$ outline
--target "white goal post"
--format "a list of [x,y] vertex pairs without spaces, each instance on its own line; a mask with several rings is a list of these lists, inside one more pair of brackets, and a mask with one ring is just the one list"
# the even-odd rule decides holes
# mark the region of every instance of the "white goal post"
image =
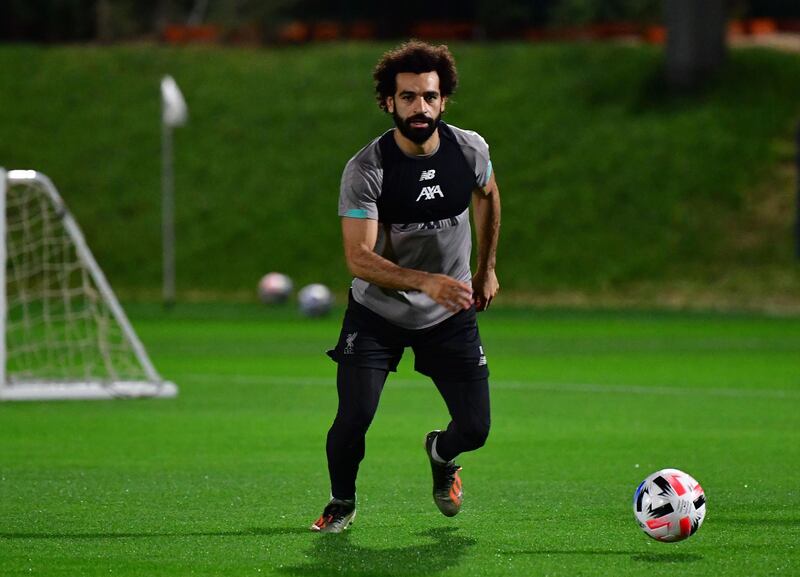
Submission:
[[48,176],[32,170],[6,170],[0,168],[0,261],[0,322],[0,400],[106,399],[140,397],[175,397],[178,388],[158,374],[90,250],[79,227]]

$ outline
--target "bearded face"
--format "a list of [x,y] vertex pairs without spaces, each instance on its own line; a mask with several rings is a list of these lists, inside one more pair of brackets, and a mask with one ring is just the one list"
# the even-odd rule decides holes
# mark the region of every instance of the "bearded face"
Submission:
[[422,144],[428,140],[436,130],[441,120],[441,113],[434,118],[427,117],[423,114],[415,114],[405,119],[401,118],[396,109],[392,113],[395,124],[400,132],[407,138],[416,144]]
[[441,96],[439,78],[437,72],[413,73],[405,72],[396,74],[396,87],[394,96],[387,99],[387,107],[393,118],[399,133],[414,145],[423,146],[435,134],[445,108],[446,98]]

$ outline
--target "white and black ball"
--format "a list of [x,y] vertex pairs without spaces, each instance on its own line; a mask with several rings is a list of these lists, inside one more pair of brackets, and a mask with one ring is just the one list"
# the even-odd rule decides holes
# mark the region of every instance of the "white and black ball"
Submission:
[[677,469],[663,469],[648,476],[639,486],[634,493],[633,510],[637,523],[644,533],[656,540],[664,542],[672,542],[684,540],[695,534],[702,524],[706,513],[706,498],[703,488],[693,477]]
[[323,284],[316,283],[305,286],[301,289],[298,295],[298,305],[301,313],[306,316],[313,317],[318,317],[323,316],[329,313],[333,304],[333,296],[330,290]]

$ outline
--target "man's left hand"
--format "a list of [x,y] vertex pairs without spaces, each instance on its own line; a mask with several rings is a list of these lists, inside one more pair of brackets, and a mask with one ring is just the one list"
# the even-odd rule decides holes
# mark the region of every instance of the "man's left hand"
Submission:
[[477,311],[482,312],[489,308],[491,302],[498,292],[500,288],[495,271],[491,270],[486,272],[481,271],[477,272],[472,278],[473,298]]

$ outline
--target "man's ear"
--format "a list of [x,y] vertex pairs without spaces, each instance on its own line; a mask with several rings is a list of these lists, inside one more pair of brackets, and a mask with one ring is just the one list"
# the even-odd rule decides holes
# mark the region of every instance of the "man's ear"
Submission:
[[393,96],[387,96],[385,100],[386,108],[388,112],[393,114],[394,112],[394,100]]
[[442,97],[441,109],[441,113],[444,113],[446,108],[447,100],[448,102],[448,97]]

